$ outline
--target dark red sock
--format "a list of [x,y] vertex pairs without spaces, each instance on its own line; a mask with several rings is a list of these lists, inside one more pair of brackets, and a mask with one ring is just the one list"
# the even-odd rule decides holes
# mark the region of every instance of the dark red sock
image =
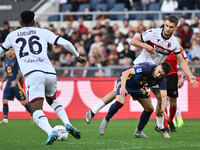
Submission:
[[169,123],[172,123],[173,121],[174,115],[175,117],[176,109],[176,105],[175,107],[171,107],[170,105],[170,112],[169,119]]
[[[164,121],[164,127],[168,127],[168,122],[165,118]],[[165,111],[167,115],[167,108],[165,108]]]

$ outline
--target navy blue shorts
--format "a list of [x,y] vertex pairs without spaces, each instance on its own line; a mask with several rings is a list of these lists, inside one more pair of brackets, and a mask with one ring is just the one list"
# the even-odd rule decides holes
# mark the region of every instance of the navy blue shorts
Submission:
[[[146,87],[134,88],[135,89],[127,87],[126,88],[126,89],[129,95],[130,94],[131,95],[133,99],[142,98],[149,98],[150,97],[149,92],[148,92]],[[119,79],[118,77],[116,88],[116,95],[120,95],[121,81],[120,77]]]
[[14,100],[14,96],[15,98],[16,96],[17,100],[21,101],[26,99],[25,95],[24,90],[21,86],[22,85],[17,84],[16,87],[10,87],[10,85],[11,84],[7,83],[3,93],[3,99],[12,100]]

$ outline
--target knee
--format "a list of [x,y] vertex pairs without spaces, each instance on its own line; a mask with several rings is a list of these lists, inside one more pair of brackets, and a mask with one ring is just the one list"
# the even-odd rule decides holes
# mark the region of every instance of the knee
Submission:
[[145,108],[144,111],[149,112],[153,112],[154,110],[154,108],[152,107],[148,107],[150,108]]
[[26,105],[26,101],[24,100],[19,102],[24,106]]
[[51,105],[56,98],[56,93],[51,97],[45,96],[48,104]]
[[8,104],[8,100],[4,99],[3,100],[3,104],[6,105]]
[[117,101],[116,100],[115,104],[117,107],[119,109],[123,107],[123,104],[121,102]]

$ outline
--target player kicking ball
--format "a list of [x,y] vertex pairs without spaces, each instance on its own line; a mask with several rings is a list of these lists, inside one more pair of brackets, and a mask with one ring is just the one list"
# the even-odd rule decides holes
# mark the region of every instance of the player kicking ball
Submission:
[[99,130],[100,134],[104,135],[106,131],[106,128],[110,120],[119,109],[123,107],[127,94],[131,95],[133,99],[137,99],[144,109],[140,118],[140,120],[137,128],[134,133],[135,137],[140,138],[149,138],[143,131],[144,128],[148,122],[151,115],[154,110],[154,108],[152,104],[151,99],[147,90],[147,87],[151,87],[157,84],[159,85],[161,95],[162,99],[161,109],[161,113],[166,117],[166,113],[164,112],[166,105],[167,101],[166,80],[164,76],[170,72],[171,68],[171,67],[168,63],[164,63],[160,65],[150,65],[150,63],[140,63],[142,64],[135,65],[121,73],[117,80],[116,93],[116,102],[110,106],[109,110],[106,116],[103,120],[99,128]]

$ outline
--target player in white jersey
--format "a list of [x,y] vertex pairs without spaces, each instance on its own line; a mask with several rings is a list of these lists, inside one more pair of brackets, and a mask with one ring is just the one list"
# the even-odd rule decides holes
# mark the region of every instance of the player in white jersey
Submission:
[[32,115],[34,119],[38,126],[48,134],[48,137],[45,143],[47,145],[51,145],[57,139],[58,135],[53,129],[49,123],[47,118],[42,110],[44,97],[46,99],[49,105],[53,108],[55,112],[65,125],[67,131],[78,140],[82,136],[79,130],[72,126],[62,105],[56,98],[57,82],[57,78],[55,70],[52,65],[47,55],[47,44],[61,45],[63,46],[76,57],[76,60],[85,65],[86,61],[84,58],[80,57],[78,53],[70,42],[56,35],[48,30],[34,27],[34,18],[35,14],[31,11],[25,11],[21,13],[21,22],[22,28],[16,30],[12,32],[6,37],[5,41],[0,48],[0,54],[2,55],[11,47],[13,47],[19,64],[20,68],[25,80],[27,99],[30,105]]
[[[186,62],[183,58],[180,52],[181,52],[179,44],[175,36],[172,35],[172,34],[176,28],[178,23],[178,19],[176,16],[170,15],[165,18],[164,24],[164,28],[162,29],[151,29],[145,32],[141,35],[136,37],[131,40],[131,44],[137,47],[139,47],[143,48],[143,50],[141,54],[135,59],[134,64],[136,64],[145,62],[149,62],[153,64],[157,64],[157,65],[163,62],[168,56],[171,52],[174,52],[183,70],[188,76],[193,87],[198,87],[198,83],[195,78],[192,74]],[[162,114],[164,108],[161,109],[161,105],[162,101],[159,91],[152,89],[158,101],[156,109],[157,120],[157,124],[155,128],[155,129],[161,133],[164,138],[168,138],[170,137],[166,131],[165,130],[163,124],[164,118]],[[92,119],[98,112],[103,107],[110,102],[115,99],[116,95],[117,94],[113,91],[109,93],[101,100],[90,110],[87,113],[85,117],[86,122],[89,123]],[[164,102],[165,104],[168,102]]]

